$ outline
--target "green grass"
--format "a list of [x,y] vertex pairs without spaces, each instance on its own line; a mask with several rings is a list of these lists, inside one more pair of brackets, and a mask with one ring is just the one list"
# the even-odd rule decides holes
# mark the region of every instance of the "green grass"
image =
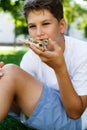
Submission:
[[24,54],[28,49],[24,47],[25,48],[22,48],[18,49],[18,50],[13,48],[11,49],[5,49],[7,50],[3,49],[5,50],[0,50],[0,61],[4,61],[6,65],[8,63],[13,63],[19,65],[22,57]]
[[[13,48],[9,50],[10,49],[1,49],[0,52],[0,61],[4,61],[6,65],[8,63],[13,63],[19,65],[20,65],[20,63],[21,59],[24,54],[28,49],[25,47],[22,48],[17,50],[18,49],[13,49]],[[27,128],[15,119],[13,117],[7,116],[4,121],[0,123],[0,130],[32,130],[34,129]]]
[[26,127],[22,124],[12,117],[11,116],[7,116],[1,124],[0,122],[0,130],[34,130]]

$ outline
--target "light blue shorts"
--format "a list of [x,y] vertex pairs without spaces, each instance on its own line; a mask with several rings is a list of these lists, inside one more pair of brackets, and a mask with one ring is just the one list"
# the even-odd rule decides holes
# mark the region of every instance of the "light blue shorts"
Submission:
[[[42,95],[33,113],[29,118],[24,121],[26,122],[22,122],[24,125],[28,127],[34,128],[38,130],[82,130],[81,119],[82,118],[76,119],[78,120],[73,120],[68,117],[67,116],[67,115],[65,111],[62,103],[61,100],[59,91],[53,89],[46,86],[44,86]],[[21,121],[22,121],[22,117],[24,116],[21,116]]]

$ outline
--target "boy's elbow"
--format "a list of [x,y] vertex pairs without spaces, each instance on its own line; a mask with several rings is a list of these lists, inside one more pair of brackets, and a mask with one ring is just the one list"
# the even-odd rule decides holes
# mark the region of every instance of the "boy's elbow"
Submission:
[[68,117],[72,118],[73,119],[77,119],[81,117],[82,113],[81,111],[72,111],[74,112],[70,111],[68,112],[67,113]]
[[77,119],[81,117],[81,114],[68,114],[68,118],[69,117],[76,120]]

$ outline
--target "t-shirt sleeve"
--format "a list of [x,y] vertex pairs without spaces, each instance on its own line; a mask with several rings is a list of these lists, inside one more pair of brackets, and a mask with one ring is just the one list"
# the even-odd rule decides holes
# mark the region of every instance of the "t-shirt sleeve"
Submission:
[[38,58],[39,58],[33,51],[29,49],[30,50],[26,53],[25,54],[22,59],[20,63],[20,67],[25,71],[32,75],[33,76],[35,76],[37,71],[36,71],[38,67]]
[[79,95],[83,96],[81,95],[87,95],[87,59],[85,59],[85,61],[81,63],[75,71],[76,71],[74,75],[73,73],[72,82],[75,89],[78,94]]

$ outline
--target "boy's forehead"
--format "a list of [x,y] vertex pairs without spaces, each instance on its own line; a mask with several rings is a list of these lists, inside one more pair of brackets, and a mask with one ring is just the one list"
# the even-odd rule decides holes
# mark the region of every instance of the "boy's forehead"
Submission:
[[39,19],[38,20],[40,19],[45,20],[45,19],[49,19],[53,18],[53,15],[47,10],[35,10],[31,11],[28,15],[28,21],[31,21],[37,19],[35,20]]

